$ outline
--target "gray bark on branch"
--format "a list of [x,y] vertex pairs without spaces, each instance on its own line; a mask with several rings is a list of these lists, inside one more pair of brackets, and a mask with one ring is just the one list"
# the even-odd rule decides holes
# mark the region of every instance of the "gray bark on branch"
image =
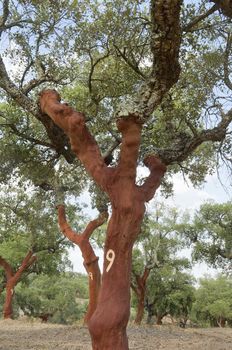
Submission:
[[221,120],[218,125],[211,129],[207,129],[203,130],[196,135],[192,137],[188,137],[184,139],[180,139],[176,145],[171,148],[163,149],[156,149],[153,151],[157,154],[164,164],[168,165],[181,162],[183,161],[199,147],[202,143],[207,142],[220,142],[224,140],[230,124],[232,121],[232,109],[222,116]]
[[151,38],[150,45],[153,58],[152,67],[152,71],[149,78],[144,82],[138,92],[131,101],[121,106],[119,110],[116,114],[116,118],[126,117],[133,115],[137,117],[140,122],[145,122],[150,116],[154,110],[161,102],[164,96],[178,80],[180,72],[179,57],[179,52],[181,40],[180,12],[182,0],[151,0]]

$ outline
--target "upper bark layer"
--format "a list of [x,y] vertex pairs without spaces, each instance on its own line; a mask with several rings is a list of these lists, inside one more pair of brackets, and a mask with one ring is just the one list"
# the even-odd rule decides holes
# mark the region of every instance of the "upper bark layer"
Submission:
[[178,80],[180,72],[179,57],[179,52],[181,40],[180,11],[182,0],[151,0],[151,32],[150,43],[151,51],[153,55],[152,70],[150,77],[144,82],[134,99],[125,103],[117,113],[117,118],[133,115],[137,117],[140,122],[145,122],[154,110],[160,103],[163,97]]

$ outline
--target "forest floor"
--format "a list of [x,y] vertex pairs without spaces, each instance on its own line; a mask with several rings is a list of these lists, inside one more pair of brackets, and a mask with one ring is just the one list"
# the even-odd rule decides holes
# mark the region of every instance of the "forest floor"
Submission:
[[[8,321],[0,320],[0,350],[91,350],[91,345],[88,331],[85,327],[77,326],[66,326],[50,324],[44,324],[36,322]],[[183,329],[173,326],[128,326],[129,345],[131,350],[155,350],[159,349],[166,350],[232,350],[232,329],[227,328],[223,329],[215,328],[209,328],[205,329],[199,328]]]

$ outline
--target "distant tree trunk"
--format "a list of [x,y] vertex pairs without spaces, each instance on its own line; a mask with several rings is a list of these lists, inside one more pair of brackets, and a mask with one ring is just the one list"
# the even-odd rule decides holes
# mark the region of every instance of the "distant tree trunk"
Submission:
[[83,263],[89,278],[89,302],[87,311],[84,320],[85,324],[90,319],[96,308],[98,299],[98,296],[101,284],[101,274],[98,262],[98,258],[95,254],[90,242],[89,241],[90,237],[95,229],[100,226],[106,221],[108,217],[108,213],[104,212],[96,219],[91,221],[87,226],[83,233],[77,233],[73,231],[67,222],[65,212],[65,208],[63,204],[59,204],[57,207],[58,211],[58,217],[59,225],[61,230],[68,239],[74,243],[80,248],[84,261]]
[[41,110],[52,118],[54,122],[64,130],[69,137],[73,150],[98,185],[108,194],[112,208],[112,215],[109,221],[106,236],[104,251],[104,261],[102,283],[99,293],[96,309],[88,321],[88,326],[92,341],[93,350],[128,350],[128,343],[126,329],[130,312],[130,288],[132,253],[132,247],[140,231],[145,209],[145,203],[152,199],[166,170],[166,166],[154,155],[150,155],[145,158],[144,163],[150,170],[150,174],[141,186],[136,185],[136,172],[142,125],[133,114],[117,121],[117,126],[122,135],[120,158],[116,167],[107,167],[96,142],[85,125],[84,115],[73,110],[69,105],[60,103],[60,96],[53,90],[46,90],[41,93],[40,100]]
[[47,322],[50,316],[51,317],[54,315],[51,313],[43,313],[45,314],[41,314],[37,316],[41,319],[42,323],[47,323]]
[[144,313],[145,300],[146,286],[147,279],[149,275],[150,271],[151,270],[146,267],[142,276],[135,275],[135,283],[137,284],[131,284],[131,286],[134,291],[137,298],[137,310],[135,319],[135,323],[140,325],[142,321]]
[[13,309],[12,304],[14,293],[14,289],[17,284],[20,280],[23,273],[27,268],[33,264],[37,257],[33,256],[33,255],[32,251],[29,251],[26,256],[23,260],[20,266],[16,272],[15,274],[10,264],[4,259],[4,258],[0,256],[0,265],[4,268],[6,276],[6,296],[3,308],[3,313],[4,319],[12,318],[13,316]]
[[226,324],[226,319],[224,317],[220,316],[217,320],[217,322],[218,326],[224,328]]
[[162,320],[164,316],[165,315],[159,314],[157,314],[156,319],[156,325],[162,325]]

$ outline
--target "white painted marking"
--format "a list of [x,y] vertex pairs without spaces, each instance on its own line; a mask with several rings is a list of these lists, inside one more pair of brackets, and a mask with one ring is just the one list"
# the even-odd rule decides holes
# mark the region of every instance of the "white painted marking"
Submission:
[[115,258],[115,252],[111,249],[109,250],[108,251],[106,255],[106,259],[110,262],[107,268],[106,267],[106,272],[109,272],[114,262]]

